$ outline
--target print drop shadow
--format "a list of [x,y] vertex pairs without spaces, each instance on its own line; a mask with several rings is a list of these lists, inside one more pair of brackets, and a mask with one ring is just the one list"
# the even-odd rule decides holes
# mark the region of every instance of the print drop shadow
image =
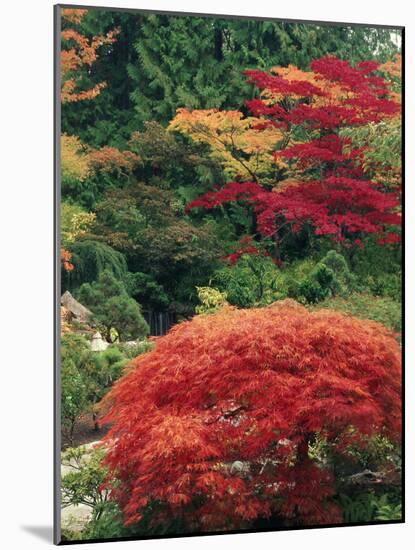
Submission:
[[37,538],[50,543],[53,541],[53,526],[23,525],[22,524],[21,529],[33,535]]

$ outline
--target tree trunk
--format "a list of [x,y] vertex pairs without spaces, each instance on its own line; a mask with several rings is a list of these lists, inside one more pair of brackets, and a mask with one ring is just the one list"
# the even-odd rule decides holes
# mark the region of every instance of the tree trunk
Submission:
[[214,32],[214,42],[215,54],[215,58],[218,62],[223,60],[223,42],[222,29],[218,26],[216,26]]
[[281,261],[281,257],[280,242],[278,237],[275,233],[272,237],[272,239],[274,243],[274,245],[272,253],[272,258],[278,263],[282,262]]
[[71,421],[71,424],[69,434],[69,441],[71,446],[73,446],[73,441],[74,441],[73,437],[75,425],[76,419],[75,419]]
[[297,462],[300,463],[304,462],[309,460],[308,449],[309,451],[309,443],[310,437],[306,436],[304,440],[299,443],[297,447]]
[[92,417],[94,424],[94,431],[99,431],[100,428],[97,413],[95,412],[92,413]]

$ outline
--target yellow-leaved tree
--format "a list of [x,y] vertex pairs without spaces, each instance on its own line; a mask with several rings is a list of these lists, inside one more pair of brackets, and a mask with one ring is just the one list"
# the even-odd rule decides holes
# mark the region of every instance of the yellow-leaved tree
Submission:
[[214,109],[190,111],[181,107],[169,125],[169,129],[189,136],[193,141],[209,145],[210,156],[221,164],[227,178],[243,181],[248,180],[257,181],[275,177],[275,172],[287,165],[282,160],[276,161],[271,154],[285,138],[283,131],[277,128],[263,128],[261,119],[254,117],[244,117],[240,111],[221,111]]
[[77,136],[71,136],[64,134],[61,137],[61,170],[62,186],[65,187],[66,183],[70,185],[72,181],[84,181],[90,175],[91,171],[88,153],[86,148]]

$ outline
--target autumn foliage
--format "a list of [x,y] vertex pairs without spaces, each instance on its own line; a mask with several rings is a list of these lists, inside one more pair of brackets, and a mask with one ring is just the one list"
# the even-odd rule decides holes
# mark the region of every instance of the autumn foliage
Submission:
[[181,107],[168,127],[171,131],[175,130],[190,136],[195,142],[207,144],[210,148],[212,158],[218,161],[223,167],[225,173],[229,178],[237,177],[241,179],[258,179],[279,166],[286,166],[282,159],[277,161],[273,155],[276,143],[283,139],[283,133],[279,128],[270,126],[258,131],[258,127],[261,123],[261,119],[253,116],[246,117],[239,111],[220,111],[216,109],[190,111]]
[[[354,147],[351,139],[342,135],[345,129],[353,129],[396,120],[400,115],[401,106],[390,80],[381,76],[381,72],[396,75],[398,59],[392,67],[381,66],[374,62],[362,62],[353,67],[348,63],[330,55],[311,62],[311,71],[302,71],[292,66],[285,68],[275,67],[270,74],[259,70],[245,70],[246,77],[260,92],[259,97],[245,102],[256,122],[251,124],[250,132],[260,135],[274,131],[273,140],[257,137],[257,146],[275,158],[275,181],[262,180],[252,168],[247,178],[241,171],[235,180],[192,201],[187,208],[209,208],[241,200],[253,210],[257,221],[256,234],[273,238],[276,247],[286,231],[298,232],[304,225],[310,225],[316,235],[328,235],[334,240],[360,244],[363,235],[376,234],[379,244],[399,243],[399,228],[401,221],[399,210],[399,189],[385,190],[384,179],[370,180],[366,176],[368,161],[364,160],[365,146]],[[176,127],[188,132],[190,124],[184,125],[183,113],[179,112],[174,122]],[[198,136],[196,122],[198,116],[186,114],[186,120],[193,119],[192,136]],[[222,133],[217,130],[216,141]]]
[[75,266],[71,263],[72,255],[69,251],[64,248],[61,248],[60,252],[60,256],[61,264],[64,270],[69,272],[73,270]]
[[[82,321],[62,306],[60,369],[63,446],[77,446],[64,454],[80,461],[62,473],[61,505],[91,505],[91,514],[74,517],[62,514],[62,539],[71,542],[266,529],[283,529],[402,520],[401,416],[402,412],[401,325],[402,60],[399,55],[403,37],[400,29],[190,17],[60,7],[56,10],[60,36],[61,137],[57,149],[60,159],[60,239],[61,295],[69,293],[91,313]],[[85,453],[93,425],[97,446]]]
[[293,524],[323,524],[341,522],[341,513],[332,499],[335,492],[334,479],[330,470],[310,458],[309,449],[317,437],[325,439],[334,453],[342,454],[352,444],[364,447],[369,436],[382,433],[392,441],[399,441],[401,416],[400,357],[399,346],[390,332],[378,323],[355,319],[330,310],[310,311],[288,299],[260,309],[239,310],[226,306],[216,313],[198,316],[174,327],[166,336],[159,338],[154,350],[135,359],[130,371],[114,386],[109,395],[110,410],[106,419],[113,424],[106,439],[109,444],[106,463],[117,481],[111,495],[120,502],[126,524],[137,523],[151,504],[153,525],[177,517],[193,530],[245,528],[256,518],[278,517]]
[[89,38],[76,29],[89,10],[62,9],[62,20],[66,26],[61,33],[62,46],[61,57],[61,73],[62,77],[61,98],[62,103],[76,102],[95,98],[101,91],[106,86],[106,82],[100,82],[87,89],[81,89],[82,79],[82,71],[91,67],[98,57],[98,52],[99,48],[106,44],[110,44],[114,42],[118,33],[117,28],[103,35],[95,36]]

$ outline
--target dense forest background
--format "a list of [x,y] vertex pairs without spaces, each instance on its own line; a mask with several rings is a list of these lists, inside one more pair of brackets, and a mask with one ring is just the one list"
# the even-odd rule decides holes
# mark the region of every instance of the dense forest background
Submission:
[[[270,266],[260,267],[268,273],[260,276],[248,265],[227,267],[221,259],[231,253],[242,236],[249,232],[249,220],[239,205],[231,205],[223,212],[185,212],[185,206],[190,200],[229,180],[229,174],[218,155],[213,155],[209,144],[168,127],[178,108],[236,110],[247,116],[246,100],[254,98],[258,91],[245,78],[243,71],[252,68],[267,71],[276,66],[294,65],[307,70],[311,61],[327,54],[333,54],[352,63],[373,59],[383,63],[399,52],[399,31],[373,28],[292,24],[282,22],[159,16],[94,9],[79,15],[68,14],[61,19],[64,31],[63,50],[70,51],[75,46],[83,60],[66,71],[64,78],[71,80],[71,70],[81,94],[71,93],[62,106],[62,245],[71,255],[72,270],[62,270],[62,289],[79,294],[81,285],[96,281],[104,270],[108,271],[147,312],[171,312],[169,319],[191,315],[198,302],[196,287],[213,286],[227,293],[232,304],[246,306],[257,302],[260,279],[272,277]],[[363,252],[346,252],[348,267],[358,275],[361,287],[375,296],[399,300],[399,250],[380,250],[373,246]],[[293,280],[321,259],[332,246],[325,237],[317,239],[304,233],[282,249],[284,269],[275,274],[280,283],[274,297],[289,292],[283,289]],[[83,52],[83,46],[95,51]]]

